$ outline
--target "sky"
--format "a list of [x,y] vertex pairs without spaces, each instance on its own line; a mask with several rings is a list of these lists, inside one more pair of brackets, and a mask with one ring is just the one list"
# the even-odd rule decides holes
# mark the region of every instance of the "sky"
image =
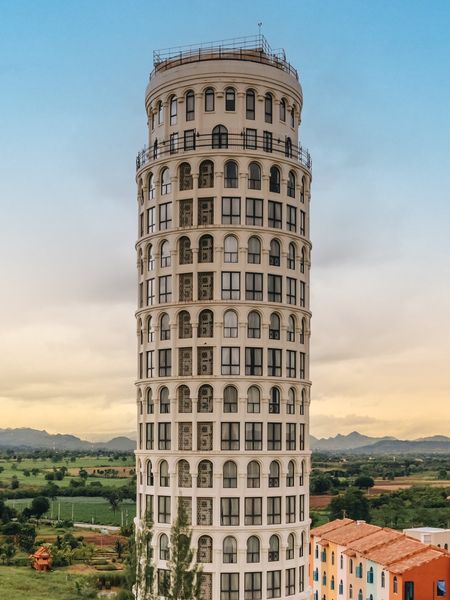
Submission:
[[311,219],[312,254],[311,432],[319,437],[357,430],[368,435],[391,435],[408,438],[450,433],[450,192],[450,36],[450,3],[446,0],[357,0],[216,1],[86,0],[0,0],[0,427],[28,427],[75,434],[86,439],[106,439],[119,434],[130,434],[135,428],[135,394],[136,220],[135,156],[146,140],[145,90],[154,49],[256,34],[258,21],[272,48],[284,47],[289,61],[299,69],[304,96],[301,139],[313,156]]

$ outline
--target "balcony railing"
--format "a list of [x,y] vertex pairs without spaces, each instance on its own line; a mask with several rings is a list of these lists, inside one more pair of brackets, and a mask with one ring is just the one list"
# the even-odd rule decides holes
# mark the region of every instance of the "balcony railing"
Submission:
[[240,60],[263,63],[273,66],[291,74],[298,80],[298,71],[287,61],[284,49],[272,49],[263,35],[259,35],[236,38],[164,49],[154,51],[153,56],[154,69],[150,75],[150,80],[159,72],[192,62],[223,59],[232,60]]
[[273,138],[270,147],[266,143],[266,138],[259,136],[253,137],[250,144],[246,138],[244,130],[240,133],[221,133],[219,138],[217,134],[203,134],[197,133],[194,138],[172,140],[168,139],[162,141],[150,148],[143,148],[136,156],[136,171],[146,164],[162,157],[173,155],[173,156],[199,149],[210,149],[215,150],[234,149],[254,151],[261,150],[266,154],[280,155],[297,161],[308,169],[312,169],[312,161],[310,153],[300,145],[288,144],[283,140]]

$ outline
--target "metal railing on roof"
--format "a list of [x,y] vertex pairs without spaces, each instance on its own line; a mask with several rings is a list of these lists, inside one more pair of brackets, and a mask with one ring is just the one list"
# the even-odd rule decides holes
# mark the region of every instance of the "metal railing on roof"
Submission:
[[200,61],[223,59],[236,60],[244,60],[272,65],[293,75],[298,81],[298,72],[286,59],[285,49],[272,49],[264,35],[258,35],[187,45],[153,51],[153,61],[154,69],[150,75],[150,80],[158,72],[170,69],[180,65]]

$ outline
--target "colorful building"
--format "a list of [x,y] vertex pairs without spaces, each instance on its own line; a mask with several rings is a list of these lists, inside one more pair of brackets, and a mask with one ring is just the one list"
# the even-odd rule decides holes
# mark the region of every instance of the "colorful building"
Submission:
[[430,544],[426,544],[395,530],[371,525],[363,521],[354,521],[350,519],[339,519],[311,530],[310,547],[310,566],[311,600],[433,600],[441,598],[449,600],[450,596],[448,588],[450,579],[450,555],[447,550]]

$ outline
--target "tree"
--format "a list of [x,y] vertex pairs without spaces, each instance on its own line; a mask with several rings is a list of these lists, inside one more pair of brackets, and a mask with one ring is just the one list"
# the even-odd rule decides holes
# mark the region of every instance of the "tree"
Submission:
[[107,497],[111,507],[113,514],[115,514],[120,504],[121,500],[122,499],[120,494],[115,490],[114,490],[109,493]]
[[349,488],[344,494],[333,499],[330,504],[330,516],[331,520],[339,518],[343,518],[343,516],[357,520],[370,520],[370,514],[369,503],[362,490],[355,488]]
[[32,514],[38,519],[48,511],[50,507],[49,501],[46,497],[42,496],[34,497],[30,508]]
[[129,547],[129,552],[127,560],[126,581],[128,590],[135,592],[136,597],[140,600],[155,600],[155,570],[153,558],[153,549],[152,545],[153,531],[153,517],[151,511],[147,511],[140,529],[136,530],[135,534],[130,537],[128,545]]
[[191,548],[192,536],[192,530],[190,526],[187,513],[183,504],[179,500],[178,507],[177,518],[172,526],[170,536],[170,558],[169,565],[170,571],[169,584],[169,588],[165,594],[168,600],[200,600],[201,596],[201,568],[195,557],[193,549]]
[[15,556],[16,552],[16,549],[13,543],[4,543],[0,548],[0,557],[4,565],[5,563],[10,565],[11,559]]
[[117,554],[118,559],[120,560],[125,549],[125,544],[119,539],[121,538],[117,538],[114,545],[114,548]]
[[365,475],[360,475],[362,476],[357,477],[354,482],[355,486],[361,489],[367,489],[373,487],[375,482],[373,478],[369,476]]
[[11,482],[11,489],[18,489],[19,487],[19,481],[17,477],[18,476],[13,476]]

